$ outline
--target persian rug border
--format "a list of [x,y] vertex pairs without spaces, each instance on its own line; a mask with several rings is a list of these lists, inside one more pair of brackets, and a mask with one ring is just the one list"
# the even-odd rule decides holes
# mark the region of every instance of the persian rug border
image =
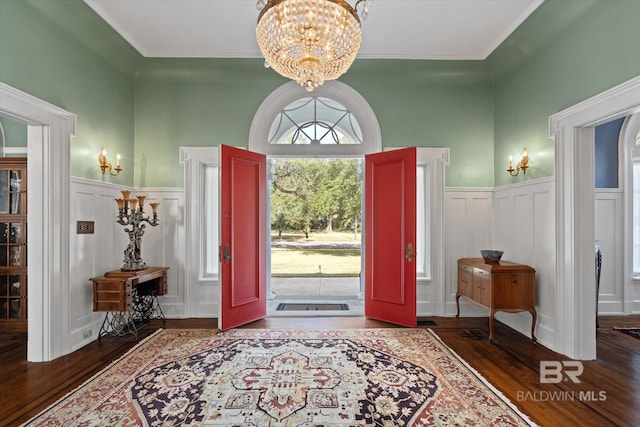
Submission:
[[138,342],[131,348],[119,357],[108,363],[108,365],[101,369],[75,388],[58,399],[28,421],[22,424],[21,427],[26,426],[44,415],[53,409],[65,400],[81,390],[101,376],[106,373],[116,365],[136,351],[142,346],[161,334],[166,329],[160,328],[151,334]]
[[422,328],[428,330],[443,346],[447,351],[463,365],[481,382],[495,394],[496,398],[501,400],[523,419],[522,420],[531,425],[532,426],[537,425],[513,403],[510,399],[505,396],[503,392],[498,389],[483,376],[464,359],[460,356],[443,341],[439,335],[429,328]]
[[[430,328],[371,328],[363,329],[306,330],[302,329],[234,329],[222,332],[217,329],[159,329],[136,344],[130,349],[77,387],[36,415],[21,426],[38,426],[53,420],[65,420],[78,423],[87,414],[101,414],[96,418],[91,418],[91,423],[119,414],[125,414],[122,408],[145,404],[135,399],[136,391],[132,387],[143,390],[142,399],[148,403],[147,386],[134,386],[140,376],[147,377],[159,369],[165,380],[173,375],[166,369],[187,359],[206,357],[209,362],[228,363],[217,357],[214,362],[211,355],[199,356],[214,351],[221,354],[237,353],[236,343],[254,339],[268,344],[265,348],[273,347],[275,342],[298,342],[310,340],[315,352],[313,363],[320,363],[327,358],[320,341],[340,342],[341,351],[347,351],[354,359],[338,361],[336,368],[345,363],[357,363],[357,367],[387,365],[372,375],[358,378],[373,378],[377,385],[389,384],[394,389],[409,393],[419,393],[410,398],[414,400],[421,396],[426,399],[415,414],[409,416],[414,420],[410,425],[424,426],[434,423],[446,425],[459,422],[474,413],[473,418],[476,422],[486,422],[490,425],[536,425],[517,406],[452,349]],[[440,386],[455,392],[450,398],[467,400],[455,412],[456,404],[450,403],[443,407],[441,400],[431,401],[432,396],[438,395]],[[220,413],[207,406],[197,415],[205,415],[204,424],[219,425],[236,425],[238,422],[224,423]],[[321,387],[311,395],[321,407],[335,407],[336,401],[326,400],[336,389],[329,388],[326,396]],[[277,426],[291,414],[277,405],[266,409],[270,416],[277,420]],[[370,421],[374,420],[364,412],[353,412],[360,415],[348,422],[326,422],[325,425],[364,425],[363,413]],[[329,373],[334,373],[333,378],[341,378],[341,374],[328,365],[318,367],[323,374],[322,381],[327,382],[334,381]],[[369,405],[371,411],[374,396],[369,388],[366,395],[360,395],[360,404]],[[400,383],[411,378],[421,384],[422,391],[407,388]],[[258,346],[251,357],[252,362],[264,359],[262,347]],[[212,380],[206,379],[207,384],[221,384],[230,379],[222,375]],[[250,385],[262,368],[258,362],[257,368],[243,369],[251,372]],[[287,360],[302,355],[296,349],[285,352]],[[244,399],[257,396],[256,392],[245,389]],[[240,395],[236,392],[231,403],[241,405]],[[185,425],[199,425],[200,421],[183,419]],[[142,418],[138,420],[145,425],[157,423],[152,420]],[[341,400],[342,412],[337,415],[343,418],[349,414],[344,412],[344,401]],[[126,389],[126,401],[117,397]],[[393,407],[395,403],[387,401],[389,394],[385,392],[386,404]],[[102,396],[99,390],[115,390]],[[373,362],[370,350],[379,355]],[[126,414],[128,424],[135,419]],[[246,383],[237,385],[241,391]],[[351,344],[344,344],[344,340],[352,340]],[[101,411],[106,408],[108,412],[103,416]],[[376,399],[375,407],[382,408]],[[495,415],[499,418],[488,423]],[[292,409],[298,412],[303,406]],[[242,406],[232,406],[235,411]],[[236,375],[233,380],[237,383],[239,379]],[[216,408],[221,408],[219,399]],[[437,377],[428,372],[434,372]],[[358,370],[354,364],[352,368]]]

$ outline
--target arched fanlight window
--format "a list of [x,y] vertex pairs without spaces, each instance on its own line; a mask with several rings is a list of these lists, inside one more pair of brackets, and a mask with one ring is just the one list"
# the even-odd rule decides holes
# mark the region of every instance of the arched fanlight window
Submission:
[[342,104],[329,98],[313,96],[297,99],[288,105],[276,116],[271,127],[268,138],[269,144],[361,144],[363,140],[361,129],[355,116]]
[[251,127],[249,141],[249,150],[277,157],[353,157],[381,151],[382,147],[380,128],[373,110],[361,95],[345,84],[338,81],[330,81],[314,90],[312,97],[294,82],[290,82],[275,90],[258,108]]

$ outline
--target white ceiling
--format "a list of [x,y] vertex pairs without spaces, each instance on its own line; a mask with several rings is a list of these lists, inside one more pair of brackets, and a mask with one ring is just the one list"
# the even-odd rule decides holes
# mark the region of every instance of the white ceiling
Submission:
[[[429,59],[483,60],[518,27],[544,0],[374,0],[368,17],[362,24],[364,34],[358,58]],[[255,38],[255,26],[259,12],[256,7],[256,0],[83,0],[145,57],[247,58],[261,57]]]

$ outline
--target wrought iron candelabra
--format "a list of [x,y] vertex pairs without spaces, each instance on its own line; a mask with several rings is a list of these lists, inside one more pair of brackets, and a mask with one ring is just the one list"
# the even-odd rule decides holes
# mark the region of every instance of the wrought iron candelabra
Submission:
[[124,252],[124,263],[120,271],[135,271],[147,268],[147,264],[141,259],[141,247],[142,235],[144,234],[146,223],[151,226],[155,226],[159,225],[157,210],[159,203],[148,203],[152,210],[152,217],[144,216],[144,201],[147,196],[139,195],[134,198],[129,198],[130,191],[121,191],[123,198],[115,200],[118,206],[118,216],[116,222],[124,226],[124,231],[128,233],[129,237],[129,243]]

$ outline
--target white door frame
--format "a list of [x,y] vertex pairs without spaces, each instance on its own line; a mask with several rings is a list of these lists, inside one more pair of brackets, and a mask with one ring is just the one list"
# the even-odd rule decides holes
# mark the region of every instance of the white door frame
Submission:
[[[272,284],[272,273],[271,268],[272,264],[271,253],[271,236],[272,228],[270,219],[271,217],[271,196],[270,185],[272,185],[274,178],[272,172],[272,161],[289,157],[267,156],[267,185],[266,208],[266,221],[265,225],[266,235],[265,241],[266,245],[266,282],[267,300],[273,300],[278,296],[271,290]],[[362,221],[361,226],[361,251],[360,262],[361,266],[360,271],[364,271],[364,173],[363,169],[358,178],[361,186],[361,217]],[[358,293],[354,295],[345,295],[344,299],[363,299],[364,295],[364,283],[362,273],[358,279],[359,281]],[[312,301],[326,299],[327,296],[318,295],[312,296],[297,296],[292,296],[282,297],[286,299]],[[327,159],[338,159],[333,155],[316,155],[312,156],[303,156],[296,159],[309,160],[318,158]],[[352,157],[341,157],[356,160],[360,160],[362,169],[364,166],[364,156],[354,156]],[[328,298],[332,298],[336,296],[328,296]],[[340,295],[338,299],[343,299]]]
[[635,302],[636,298],[640,297],[635,295],[633,260],[633,228],[634,224],[633,215],[634,194],[633,177],[633,152],[637,150],[635,146],[636,137],[640,128],[640,112],[626,118],[621,128],[619,138],[619,157],[620,155],[619,168],[620,184],[623,189],[624,222],[623,277],[623,313],[626,315],[633,315]]
[[553,115],[549,119],[549,135],[555,142],[556,235],[556,317],[557,321],[555,350],[574,359],[592,360],[596,358],[596,333],[595,310],[596,305],[594,263],[595,222],[594,167],[595,126],[640,111],[640,75],[602,93]]
[[12,87],[0,81],[0,114],[28,125],[27,167],[29,176],[27,189],[28,217],[28,234],[27,247],[29,284],[27,360],[33,362],[50,361],[66,353],[69,324],[68,314],[69,294],[69,248],[70,152],[70,141],[76,130],[76,115]]

